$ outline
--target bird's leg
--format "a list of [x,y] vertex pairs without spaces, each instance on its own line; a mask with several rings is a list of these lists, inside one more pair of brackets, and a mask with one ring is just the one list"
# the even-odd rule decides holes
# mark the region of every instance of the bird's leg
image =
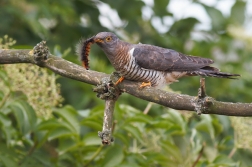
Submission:
[[115,86],[122,82],[124,79],[124,77],[122,76],[116,81]]
[[143,82],[140,86],[139,88],[143,88],[149,86],[151,86],[151,82]]

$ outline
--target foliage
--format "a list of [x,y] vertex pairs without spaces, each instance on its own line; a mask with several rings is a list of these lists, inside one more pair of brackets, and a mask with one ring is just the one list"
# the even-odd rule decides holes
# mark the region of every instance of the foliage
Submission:
[[[38,68],[40,67],[30,64],[15,64],[13,65],[5,65],[1,66],[5,73],[4,80],[8,81],[8,85],[4,82],[0,82],[1,89],[8,95],[12,91],[21,92],[26,94],[28,103],[35,109],[37,114],[46,118],[50,117],[52,111],[52,107],[60,105],[63,99],[59,93],[59,84],[56,83],[56,76],[53,74],[49,75],[46,69]],[[5,34],[4,38],[0,38],[0,48],[7,49],[16,43],[16,41],[6,35]]]
[[[6,93],[2,91],[0,94],[1,103],[0,124],[0,165],[3,166],[59,166],[109,166],[168,166],[191,166],[199,155],[200,150],[204,147],[204,151],[200,160],[196,166],[246,166],[251,162],[250,158],[242,156],[246,153],[246,155],[252,154],[250,150],[240,149],[233,155],[229,154],[234,147],[234,139],[233,132],[230,128],[230,122],[228,118],[223,116],[218,116],[202,115],[201,117],[193,116],[186,120],[181,114],[176,111],[170,109],[160,108],[162,112],[160,115],[152,117],[144,114],[140,111],[128,105],[116,105],[115,116],[115,126],[114,131],[115,143],[107,147],[102,147],[96,132],[101,129],[103,117],[104,106],[98,106],[90,110],[78,112],[72,107],[68,105],[58,109],[53,109],[53,113],[52,117],[45,119],[36,115],[35,111],[26,101],[25,95],[16,91],[11,91]],[[1,78],[6,85],[10,85],[5,72],[1,70]]]
[[0,49],[7,49],[11,46],[12,46],[17,42],[11,38],[8,37],[8,35],[4,35],[4,37],[2,38],[0,38]]
[[34,108],[37,114],[46,118],[50,117],[52,111],[52,107],[60,105],[61,101],[63,100],[59,93],[59,84],[55,84],[56,76],[53,74],[49,75],[46,69],[39,68],[38,66],[25,64],[16,64],[14,65],[4,65],[3,68],[6,72],[8,77],[7,77],[10,83],[11,83],[11,87],[12,91],[16,91],[25,92],[27,99],[28,103]]
[[[251,118],[232,118],[221,116],[215,116],[203,115],[199,117],[195,115],[186,115],[179,112],[156,105],[152,106],[147,116],[141,112],[148,103],[125,94],[119,98],[115,113],[115,127],[114,131],[115,143],[108,147],[102,147],[96,132],[102,129],[103,101],[97,98],[89,85],[63,78],[57,80],[61,85],[61,93],[65,100],[61,107],[61,101],[55,75],[34,66],[20,65],[7,65],[0,68],[0,166],[98,166],[126,166],[191,166],[200,154],[200,150],[204,147],[202,155],[197,165],[202,167],[221,166],[249,166],[252,162],[251,139],[249,138],[251,123]],[[139,1],[104,1],[72,0],[53,1],[3,0],[0,4],[0,37],[7,34],[17,40],[16,48],[30,48],[42,39],[47,40],[53,54],[76,63],[80,63],[74,55],[74,46],[81,37],[89,37],[101,31],[112,31],[116,33],[125,41],[147,43],[170,48],[191,55],[201,55],[215,60],[215,66],[231,73],[239,73],[243,77],[239,80],[207,79],[206,86],[209,95],[219,100],[249,102],[252,98],[252,94],[248,91],[251,87],[251,49],[250,45],[252,37],[247,34],[244,25],[252,19],[244,13],[248,2],[242,1],[236,1],[233,5],[229,15],[225,15],[217,8],[206,4],[201,1],[194,1],[189,3],[200,5],[210,18],[211,26],[208,30],[199,30],[195,28],[202,23],[195,17],[176,18],[168,7],[173,2],[166,0],[154,1],[152,5]],[[90,58],[90,69],[111,73],[113,69],[104,55],[98,47],[92,46]],[[179,90],[185,94],[196,95],[200,79],[191,77],[182,79],[181,82],[171,85],[172,90]],[[1,47],[5,49],[13,45],[16,42],[6,36],[0,40]],[[174,21],[172,25],[168,25],[164,22],[168,18]],[[144,9],[148,10],[152,13],[148,16],[143,13]],[[166,27],[165,31],[160,32],[159,26]],[[37,113],[48,113],[41,116]],[[156,25],[157,21],[161,24]]]

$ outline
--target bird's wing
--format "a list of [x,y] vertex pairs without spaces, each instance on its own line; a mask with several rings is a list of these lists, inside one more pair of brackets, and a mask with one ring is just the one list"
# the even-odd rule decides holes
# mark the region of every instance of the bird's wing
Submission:
[[134,52],[132,49],[132,54],[135,58],[138,65],[143,68],[148,69],[152,69],[162,71],[191,71],[199,69],[213,63],[213,60],[205,58],[198,57],[192,56],[188,56],[184,54],[177,52],[173,50],[150,45],[139,44],[134,46]]

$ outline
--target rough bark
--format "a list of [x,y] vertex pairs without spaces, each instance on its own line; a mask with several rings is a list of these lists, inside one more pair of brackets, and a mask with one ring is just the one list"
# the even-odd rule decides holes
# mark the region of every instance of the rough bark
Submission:
[[[193,111],[200,110],[202,114],[213,114],[233,116],[252,116],[252,103],[236,103],[216,101],[216,100],[210,97],[206,96],[202,102],[198,103],[198,97],[191,96],[163,91],[158,89],[150,88],[139,89],[140,84],[132,81],[125,80],[121,83],[118,86],[121,91],[128,93],[136,97],[165,106],[171,108],[179,110],[184,110]],[[35,64],[40,66],[45,67],[60,75],[83,82],[94,85],[100,84],[103,77],[109,77],[109,75],[103,73],[85,69],[78,65],[65,60],[61,58],[50,55],[45,58],[44,57],[44,61],[38,60],[38,58],[34,57],[34,50],[4,50],[0,50],[0,64],[28,63]]]

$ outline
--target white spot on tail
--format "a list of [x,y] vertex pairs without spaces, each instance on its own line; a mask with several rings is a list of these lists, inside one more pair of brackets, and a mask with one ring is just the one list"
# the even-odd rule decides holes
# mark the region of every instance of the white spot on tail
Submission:
[[135,48],[132,48],[129,52],[130,56],[133,56],[133,53]]

